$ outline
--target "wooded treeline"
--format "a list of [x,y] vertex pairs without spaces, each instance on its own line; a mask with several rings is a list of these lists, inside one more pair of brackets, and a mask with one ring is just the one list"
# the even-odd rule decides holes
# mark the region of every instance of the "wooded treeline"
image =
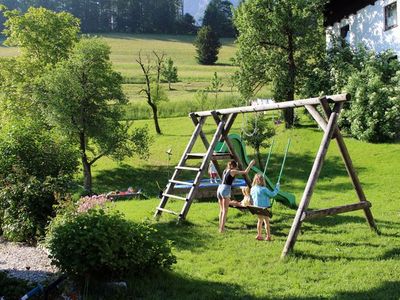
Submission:
[[[191,16],[182,14],[182,0],[0,0],[0,4],[4,4],[9,9],[17,9],[25,12],[30,6],[39,7],[44,7],[56,11],[68,11],[81,20],[81,28],[83,32],[116,32],[139,33],[175,33],[179,34],[194,33],[196,29],[195,24],[195,19]],[[5,21],[1,15],[0,25]]]

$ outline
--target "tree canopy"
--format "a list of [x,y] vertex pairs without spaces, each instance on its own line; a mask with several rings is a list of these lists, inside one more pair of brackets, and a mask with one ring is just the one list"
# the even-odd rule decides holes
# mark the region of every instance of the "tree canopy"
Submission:
[[231,2],[226,0],[211,0],[206,8],[203,19],[202,26],[210,26],[216,33],[220,37],[231,37],[235,36],[235,31],[232,20],[233,16],[233,6]]
[[[289,101],[294,99],[295,92],[300,87],[302,75],[319,54],[324,53],[325,45],[323,41],[324,33],[322,12],[324,0],[315,1],[311,0],[255,0],[251,1],[244,1],[235,12],[234,21],[239,33],[236,61],[240,68],[236,75],[238,87],[241,93],[247,98],[255,94],[263,85],[270,84],[276,101]],[[285,110],[286,125],[290,127],[293,123],[293,110]]]
[[188,18],[182,16],[182,0],[99,0],[95,1],[89,0],[0,0],[0,4],[4,4],[10,9],[17,9],[24,13],[30,6],[37,7],[43,7],[57,12],[64,11],[69,12],[81,20],[82,32],[110,32],[114,31],[118,32],[141,33],[187,33],[191,34],[193,30],[192,26],[187,27],[188,32],[183,32],[179,25],[182,23],[182,19],[188,21]]

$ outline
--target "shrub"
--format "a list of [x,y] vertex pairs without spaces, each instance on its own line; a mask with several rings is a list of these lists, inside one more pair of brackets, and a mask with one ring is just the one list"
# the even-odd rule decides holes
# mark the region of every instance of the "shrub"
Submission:
[[48,230],[47,241],[48,247],[51,253],[50,257],[55,265],[63,272],[76,279],[90,278],[97,279],[108,279],[129,274],[137,274],[145,270],[161,268],[170,268],[176,261],[175,257],[171,252],[171,245],[157,234],[156,230],[146,225],[133,223],[123,219],[121,215],[116,213],[106,214],[104,210],[91,210],[71,218],[57,218]]
[[77,167],[77,157],[73,149],[60,137],[53,133],[46,131],[36,124],[22,122],[18,124],[9,124],[1,129],[0,136],[0,183],[0,222],[1,230],[6,238],[15,241],[24,241],[33,242],[39,236],[43,236],[49,219],[54,214],[53,205],[57,203],[56,194],[64,193],[68,186],[69,180]]
[[13,173],[10,173],[7,177],[0,179],[0,184],[2,188],[0,191],[0,205],[1,227],[4,237],[9,240],[21,242],[34,242],[37,237],[44,236],[46,227],[50,217],[54,216],[53,206],[57,203],[55,192],[61,193],[65,192],[69,182],[68,178],[61,176],[57,178],[49,177],[43,180],[39,180],[36,176],[29,175],[24,169],[15,169]]
[[194,43],[196,47],[197,55],[197,59],[200,64],[209,65],[213,65],[218,59],[218,55],[220,47],[221,49],[221,44],[216,34],[210,26],[204,26],[199,30]]
[[[347,124],[350,124],[350,131],[352,135],[358,139],[373,142],[383,142],[393,140],[397,137],[400,131],[400,96],[397,89],[400,85],[400,73],[395,77],[388,74],[395,64],[399,65],[398,61],[386,64],[381,57],[371,57],[366,63],[364,69],[351,75],[347,87],[347,91],[351,93],[353,99],[349,110],[345,111],[344,118]],[[400,70],[400,67],[396,67]]]

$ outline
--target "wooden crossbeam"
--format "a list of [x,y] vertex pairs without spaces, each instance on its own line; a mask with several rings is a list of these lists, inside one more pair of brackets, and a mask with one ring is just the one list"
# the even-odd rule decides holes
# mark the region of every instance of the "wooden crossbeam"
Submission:
[[301,221],[306,221],[317,218],[326,216],[339,214],[354,211],[363,209],[371,207],[371,203],[367,201],[363,201],[357,203],[340,206],[324,209],[303,212],[301,219]]
[[[195,112],[194,114],[199,117],[210,116],[214,113],[218,115],[227,115],[241,113],[250,113],[267,111],[274,110],[279,110],[289,108],[303,107],[306,105],[316,105],[320,104],[320,98],[312,98],[308,99],[305,99],[290,101],[276,103],[264,105],[250,106],[231,108],[223,109],[212,111],[207,111]],[[327,96],[328,100],[335,103],[338,102],[344,102],[350,100],[350,94],[339,94],[337,95]]]

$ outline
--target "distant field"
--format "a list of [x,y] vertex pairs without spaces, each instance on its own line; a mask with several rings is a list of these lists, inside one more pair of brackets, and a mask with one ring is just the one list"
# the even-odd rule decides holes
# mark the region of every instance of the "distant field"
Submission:
[[[167,91],[168,98],[172,102],[184,100],[187,102],[194,102],[196,90],[207,88],[215,71],[219,74],[217,75],[222,78],[224,84],[220,97],[225,98],[234,96],[238,97],[238,93],[233,88],[230,78],[235,73],[236,68],[232,63],[232,59],[235,54],[235,45],[233,39],[221,39],[223,46],[220,51],[219,59],[216,65],[212,66],[207,66],[199,65],[196,61],[196,50],[193,44],[194,36],[156,35],[107,34],[99,35],[110,45],[112,52],[111,57],[115,70],[119,71],[129,83],[124,85],[124,89],[130,101],[140,101],[144,104],[143,109],[147,108],[144,102],[144,96],[139,93],[143,86],[144,80],[139,66],[136,61],[140,51],[144,59],[154,51],[159,53],[163,52],[167,57],[171,57],[178,68],[178,74],[180,82],[173,84],[173,91],[168,91],[167,84],[164,85]],[[18,49],[0,46],[0,56],[13,56],[18,55]]]

